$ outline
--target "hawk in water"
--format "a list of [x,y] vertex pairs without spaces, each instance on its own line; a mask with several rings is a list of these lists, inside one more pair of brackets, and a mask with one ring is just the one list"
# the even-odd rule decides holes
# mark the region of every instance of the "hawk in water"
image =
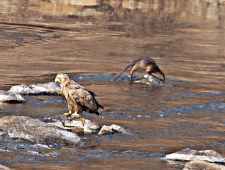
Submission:
[[[61,94],[64,96],[68,103],[68,107],[69,113],[65,113],[65,116],[70,115],[71,115],[72,118],[77,117],[79,117],[79,113],[85,111],[89,113],[94,113],[100,116],[101,115],[101,111],[100,108],[104,109],[102,108],[104,107],[100,105],[95,98],[95,94],[93,92],[89,91],[84,87],[78,84],[74,81],[69,79],[69,77],[65,74],[58,74],[55,79],[55,82],[60,84],[61,88]],[[72,114],[72,112],[74,109],[76,113]]]

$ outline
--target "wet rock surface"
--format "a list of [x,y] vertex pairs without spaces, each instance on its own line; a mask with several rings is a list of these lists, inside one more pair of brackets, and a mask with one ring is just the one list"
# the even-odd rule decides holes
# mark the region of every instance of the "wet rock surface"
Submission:
[[110,126],[108,126],[104,125],[101,129],[98,134],[101,135],[110,134],[114,133],[113,132]]
[[15,103],[21,103],[25,102],[24,96],[21,94],[14,93],[1,90],[0,91],[0,102],[4,102]]
[[14,170],[3,165],[0,165],[0,170]]
[[184,168],[182,169],[185,170],[225,170],[225,166],[216,164],[214,163],[210,163],[203,161],[191,161],[187,163],[186,163]]
[[21,103],[26,101],[24,97],[24,95],[41,95],[45,94],[52,95],[56,95],[61,94],[61,90],[60,86],[59,86],[53,82],[49,82],[49,83],[44,84],[40,84],[24,85],[26,84],[16,85],[11,87],[10,90],[6,91],[0,90],[0,102],[17,103]]
[[75,118],[67,117],[63,115],[58,115],[60,116],[46,117],[42,120],[47,123],[55,124],[56,126],[60,126],[60,128],[62,124],[64,128],[67,128],[72,130],[76,132],[77,133],[85,133],[83,134],[92,133],[100,134],[98,135],[117,133],[121,133],[126,134],[126,130],[122,127],[118,125],[113,124],[110,126],[105,125],[101,126],[96,123],[97,122],[91,122],[93,121],[83,118]]
[[14,139],[20,141],[25,141],[35,143],[39,143],[47,145],[55,146],[56,145],[79,145],[81,140],[79,136],[78,136],[74,133],[68,131],[55,125],[46,123],[39,120],[23,116],[7,116],[0,119],[0,138],[5,139]]
[[216,163],[225,163],[225,158],[215,151],[213,150],[205,150],[201,151],[193,150],[189,148],[187,148],[180,151],[167,155],[166,154],[166,159],[170,160],[187,161],[193,161],[191,160],[198,161],[204,161]]
[[164,82],[160,81],[158,78],[148,74],[143,75],[145,76],[135,75],[132,76],[132,80],[129,79],[129,77],[122,77],[118,78],[118,80],[123,81],[131,81],[137,83],[141,83],[149,85],[164,85]]
[[26,94],[31,95],[50,94],[61,94],[61,90],[60,85],[59,87],[56,83],[52,82],[48,82],[50,83],[41,84],[37,84],[27,85],[24,84],[12,86],[9,91],[9,92],[14,93]]

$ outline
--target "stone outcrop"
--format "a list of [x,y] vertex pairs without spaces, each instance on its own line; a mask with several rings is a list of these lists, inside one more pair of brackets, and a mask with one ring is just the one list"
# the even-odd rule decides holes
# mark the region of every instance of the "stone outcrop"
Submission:
[[203,161],[191,161],[187,163],[186,163],[184,168],[182,169],[185,170],[225,170],[225,166],[216,164],[214,163],[210,163]]
[[56,145],[79,145],[81,140],[79,136],[74,133],[70,132],[63,128],[55,125],[46,123],[36,119],[32,119],[28,117],[22,116],[8,116],[0,119],[0,138],[6,139],[8,138],[12,138],[16,140],[22,141],[26,141],[34,143],[40,143],[42,144],[55,146]]
[[50,83],[41,84],[37,84],[27,85],[24,84],[12,86],[8,92],[13,93],[18,93],[26,95],[26,94],[31,95],[49,94],[61,94],[61,90],[60,85],[59,87],[56,83],[52,82],[48,82]]
[[83,134],[92,133],[101,135],[105,134],[120,133],[126,134],[126,130],[120,126],[118,125],[113,124],[110,126],[103,125],[102,127],[96,123],[84,118],[75,118],[67,117],[63,115],[58,115],[60,116],[47,117],[43,119],[44,122],[54,124],[57,126],[65,128],[68,128],[77,133],[85,133]]
[[20,103],[25,102],[24,96],[21,94],[9,92],[1,90],[0,91],[0,102],[4,102],[15,103]]
[[189,149],[191,148],[187,148],[180,151],[167,155],[166,154],[166,159],[171,160],[188,161],[193,161],[191,160],[200,161],[204,161],[216,163],[225,163],[225,158],[215,151],[213,150],[204,150],[200,151]]

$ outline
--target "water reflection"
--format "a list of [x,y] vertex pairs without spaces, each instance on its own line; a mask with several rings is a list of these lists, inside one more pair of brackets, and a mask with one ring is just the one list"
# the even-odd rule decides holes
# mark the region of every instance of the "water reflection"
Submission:
[[[30,0],[1,0],[0,5],[0,9],[2,16],[9,15],[20,17],[20,20],[26,19],[31,20],[41,20],[43,15],[58,16],[93,16],[100,19],[104,18],[108,18],[116,20],[125,18],[129,20],[129,15],[133,13],[143,13],[147,18],[151,18],[168,20],[178,22],[185,22],[197,24],[201,23],[206,20],[211,20],[216,21],[217,26],[224,26],[224,20],[225,0],[204,0],[200,1],[190,0],[144,0],[140,1],[136,0],[102,0],[104,1],[96,0]],[[131,19],[135,19],[134,15]]]

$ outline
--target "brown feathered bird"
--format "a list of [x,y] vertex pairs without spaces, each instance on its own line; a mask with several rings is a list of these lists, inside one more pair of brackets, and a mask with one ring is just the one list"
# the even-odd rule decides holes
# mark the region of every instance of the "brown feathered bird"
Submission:
[[[84,111],[90,113],[94,113],[100,116],[101,115],[101,111],[100,108],[104,109],[102,108],[104,107],[100,105],[95,98],[95,94],[93,92],[89,91],[84,87],[78,84],[74,81],[69,79],[69,77],[65,74],[58,74],[55,79],[55,82],[60,84],[61,88],[61,94],[64,96],[68,103],[68,107],[69,113],[65,113],[66,117],[67,115],[71,115],[72,118],[77,117],[79,117],[79,113],[83,112]],[[72,112],[74,109],[76,113],[72,114]]]

